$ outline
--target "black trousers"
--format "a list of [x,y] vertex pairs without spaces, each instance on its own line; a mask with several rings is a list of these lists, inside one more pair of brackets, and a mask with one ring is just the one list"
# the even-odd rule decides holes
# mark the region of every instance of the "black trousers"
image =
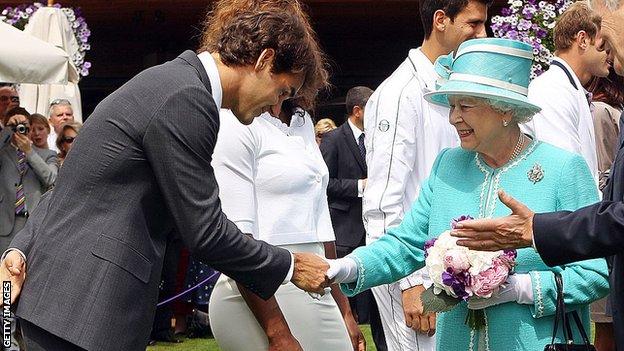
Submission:
[[21,319],[20,324],[22,329],[23,339],[25,344],[26,350],[31,351],[86,351],[86,350],[75,345],[25,320]]
[[[385,337],[377,305],[371,290],[366,290],[355,296],[348,299],[352,310],[357,316],[357,322],[361,324],[370,324],[372,337],[378,351],[387,351],[387,346],[385,341]],[[354,248],[336,245],[337,258],[341,258],[352,252]]]

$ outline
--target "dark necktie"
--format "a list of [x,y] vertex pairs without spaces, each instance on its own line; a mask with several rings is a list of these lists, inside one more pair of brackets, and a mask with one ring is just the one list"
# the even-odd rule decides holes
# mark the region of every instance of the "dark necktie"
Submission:
[[18,158],[17,166],[20,177],[19,181],[16,185],[16,193],[15,210],[15,214],[19,215],[25,213],[26,211],[25,196],[23,186],[23,177],[26,171],[27,166],[26,163],[26,156],[24,152],[18,149],[17,151],[17,160]]
[[359,137],[358,140],[358,144],[359,150],[363,160],[366,160],[366,149],[364,144],[364,140],[365,136],[363,132]]

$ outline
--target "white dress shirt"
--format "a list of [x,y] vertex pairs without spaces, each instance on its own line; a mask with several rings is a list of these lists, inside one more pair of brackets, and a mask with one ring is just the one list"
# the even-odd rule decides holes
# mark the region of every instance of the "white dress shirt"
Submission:
[[316,143],[312,120],[308,114],[294,115],[290,127],[266,113],[256,118],[249,126],[241,125],[230,110],[221,110],[221,123],[212,163],[220,190],[220,197],[224,212],[243,232],[253,234],[254,238],[276,245],[328,242],[335,240],[330,218],[326,192],[329,179],[328,170]]
[[60,152],[56,144],[57,135],[53,126],[51,124],[50,126],[50,132],[47,139],[48,147],[49,149],[54,151],[58,153]]
[[594,127],[592,114],[585,90],[575,73],[565,61],[559,58],[554,58],[559,62],[569,71],[576,85],[576,89],[571,83],[567,75],[560,67],[553,65],[545,72],[530,83],[528,97],[531,102],[542,108],[540,112],[534,116],[532,120],[524,125],[522,129],[537,139],[578,154],[584,158],[593,174],[597,183],[598,180],[598,167]]
[[[435,84],[438,77],[433,64],[420,49],[411,49],[407,58],[390,77],[381,84],[370,98],[365,108],[365,143],[367,154],[368,179],[363,199],[363,214],[368,243],[376,240],[390,228],[399,224],[418,196],[421,183],[428,177],[438,153],[445,148],[455,147],[459,145],[459,139],[456,131],[449,122],[449,109],[427,102],[423,97],[424,92],[435,90]],[[401,290],[422,283],[419,271],[401,281]]]
[[[357,127],[354,123],[352,123],[350,119],[347,119],[347,122],[353,133],[355,140],[356,143],[359,147],[359,139],[360,137],[364,132]],[[358,197],[363,197],[364,189],[364,181],[363,179],[359,179],[357,183],[358,191]]]

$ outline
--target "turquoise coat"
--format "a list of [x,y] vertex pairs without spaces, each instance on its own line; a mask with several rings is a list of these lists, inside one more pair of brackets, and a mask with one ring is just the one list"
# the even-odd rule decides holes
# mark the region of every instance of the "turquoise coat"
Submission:
[[[450,229],[451,220],[462,215],[470,215],[476,218],[507,216],[511,211],[497,199],[497,189],[503,189],[535,212],[548,212],[562,210],[574,210],[597,201],[598,195],[595,183],[586,163],[581,157],[545,143],[534,141],[515,160],[497,169],[492,169],[476,153],[459,148],[443,150],[435,162],[430,177],[423,184],[418,198],[399,226],[391,229],[372,245],[359,248],[350,255],[358,264],[358,278],[356,282],[340,286],[347,295],[354,295],[371,287],[396,281],[424,266],[424,242]],[[564,283],[565,301],[568,307],[579,309],[589,335],[589,321],[588,304],[608,294],[608,270],[604,259],[589,260],[558,267],[548,267],[533,248],[518,250],[516,273],[530,273],[534,299],[533,305],[506,303],[485,309],[488,322],[489,348],[493,351],[522,350],[533,351],[542,350],[551,339],[555,311],[556,293],[553,271],[561,271]],[[464,323],[467,312],[466,304],[462,303],[452,310],[437,316],[437,349],[447,351],[468,350],[471,338],[470,329]],[[477,334],[474,338],[475,350],[479,340],[484,341],[484,335]],[[542,169],[542,176],[537,175]]]

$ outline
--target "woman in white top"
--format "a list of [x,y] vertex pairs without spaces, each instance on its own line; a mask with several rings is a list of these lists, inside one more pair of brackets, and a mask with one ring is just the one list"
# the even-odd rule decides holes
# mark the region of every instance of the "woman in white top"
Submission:
[[[229,110],[222,110],[219,135],[212,162],[219,187],[224,212],[244,233],[295,252],[311,252],[331,258],[335,257],[334,234],[330,219],[326,194],[328,171],[316,143],[312,120],[303,110],[285,107],[284,111],[292,111],[279,119],[265,113],[248,126],[238,123]],[[222,275],[216,285],[210,300],[209,311],[212,330],[221,349],[225,351],[282,350],[365,350],[364,339],[351,313],[347,299],[336,286],[332,286],[332,293],[316,299],[289,283],[282,285],[273,298],[265,302],[235,283],[232,279]]]

